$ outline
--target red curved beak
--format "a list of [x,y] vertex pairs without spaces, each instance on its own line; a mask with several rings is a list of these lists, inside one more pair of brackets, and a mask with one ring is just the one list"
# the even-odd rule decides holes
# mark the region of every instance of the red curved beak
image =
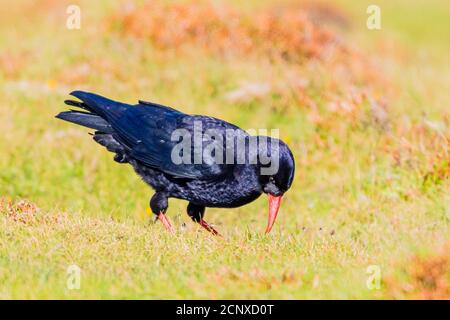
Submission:
[[278,197],[268,194],[269,198],[269,212],[267,228],[266,227],[265,233],[268,234],[271,230],[276,219],[279,209],[282,196],[278,196]]

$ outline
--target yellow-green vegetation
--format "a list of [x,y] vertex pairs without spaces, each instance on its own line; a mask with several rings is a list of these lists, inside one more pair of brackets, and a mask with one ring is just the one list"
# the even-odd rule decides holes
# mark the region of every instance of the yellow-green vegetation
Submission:
[[[69,30],[66,25],[68,1],[45,1],[1,2],[0,13],[0,298],[229,298],[268,298],[279,299],[318,298],[450,298],[450,122],[449,2],[445,0],[425,1],[377,1],[382,13],[381,30],[366,29],[368,1],[307,2],[292,5],[292,1],[142,1],[132,2],[78,1],[81,11],[81,29]],[[208,219],[225,237],[212,237],[192,223],[185,212],[186,202],[171,199],[168,214],[176,226],[176,235],[167,234],[160,224],[153,225],[146,209],[152,192],[128,166],[115,163],[112,155],[91,140],[87,130],[55,119],[70,91],[78,88],[132,103],[141,99],[170,105],[188,113],[208,114],[235,123],[243,128],[276,128],[292,149],[298,166],[292,189],[285,195],[277,222],[270,236],[263,235],[268,205],[264,196],[248,206],[235,209],[207,209]],[[69,291],[67,268],[76,264],[81,270],[81,289]],[[379,289],[373,270],[381,272]]]

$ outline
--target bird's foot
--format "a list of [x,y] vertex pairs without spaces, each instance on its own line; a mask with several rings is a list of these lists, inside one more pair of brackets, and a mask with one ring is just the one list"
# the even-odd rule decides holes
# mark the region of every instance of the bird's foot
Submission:
[[198,223],[205,229],[210,232],[214,235],[216,235],[221,236],[217,230],[216,230],[209,224],[205,221],[205,220],[201,219],[200,220]]
[[163,212],[160,212],[159,215],[155,215],[154,222],[156,222],[156,220],[160,220],[167,231],[171,232],[172,234],[174,231],[174,229],[172,225],[166,216]]

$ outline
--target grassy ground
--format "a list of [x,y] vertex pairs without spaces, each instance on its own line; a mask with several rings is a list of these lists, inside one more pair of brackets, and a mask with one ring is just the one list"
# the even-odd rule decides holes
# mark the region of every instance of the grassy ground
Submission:
[[[133,6],[102,2],[80,1],[82,24],[80,31],[66,29],[66,2],[46,0],[34,5],[32,1],[0,5],[0,166],[0,298],[385,298],[450,298],[450,225],[450,134],[449,119],[450,91],[449,30],[450,8],[447,1],[378,1],[382,11],[382,30],[368,31],[365,24],[367,3],[342,0],[336,6],[311,6],[329,27],[337,44],[331,49],[322,43],[322,30],[312,32],[315,43],[305,45],[284,39],[306,32],[304,20],[284,15],[281,23],[274,17],[273,33],[263,33],[257,12],[270,12],[276,1],[234,1],[226,5],[246,18],[238,34],[253,39],[247,48],[233,36],[238,32],[227,24],[213,41],[190,35],[164,43],[165,22],[153,26]],[[263,236],[268,204],[264,196],[251,204],[237,209],[207,209],[207,216],[225,236],[217,239],[196,228],[185,213],[185,201],[170,200],[169,215],[176,225],[176,235],[167,235],[160,224],[152,225],[146,210],[152,191],[126,166],[112,162],[112,156],[93,142],[85,130],[56,120],[52,117],[64,108],[62,102],[73,89],[92,90],[122,101],[150,100],[178,107],[186,112],[207,114],[231,121],[245,128],[277,128],[293,150],[298,168],[293,186],[287,194],[272,235]],[[200,13],[185,11],[168,21],[189,21],[194,26],[208,20]],[[81,271],[80,289],[69,291],[67,267],[77,265]],[[156,4],[145,7],[156,21],[168,12]],[[373,282],[373,270],[379,270],[380,288],[373,288]],[[183,0],[182,8],[196,7]]]

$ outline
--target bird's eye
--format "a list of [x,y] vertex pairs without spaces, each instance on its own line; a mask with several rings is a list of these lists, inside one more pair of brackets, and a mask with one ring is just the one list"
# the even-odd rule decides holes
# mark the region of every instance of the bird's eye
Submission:
[[269,182],[274,183],[275,183],[275,181],[272,175],[269,179]]

